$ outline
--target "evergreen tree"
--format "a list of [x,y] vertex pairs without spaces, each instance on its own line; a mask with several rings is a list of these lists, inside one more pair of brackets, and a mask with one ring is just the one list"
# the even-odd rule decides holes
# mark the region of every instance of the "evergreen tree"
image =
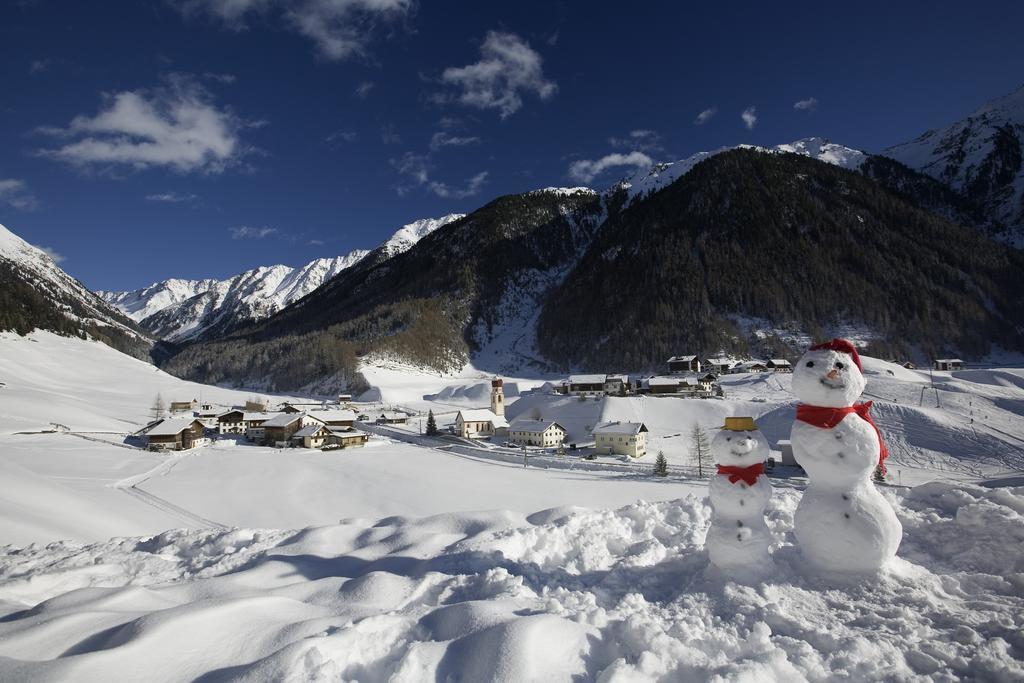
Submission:
[[697,465],[699,477],[704,477],[706,472],[710,476],[711,467],[710,444],[706,432],[698,425],[694,425],[691,435],[691,452]]
[[886,479],[884,471],[882,465],[878,465],[874,472],[874,480],[878,483],[885,483]]
[[668,464],[663,451],[659,450],[654,467],[654,476],[667,477],[668,473]]
[[151,408],[152,414],[154,420],[162,418],[166,411],[166,406],[160,393],[158,393],[155,398],[154,403]]
[[434,436],[438,434],[438,431],[435,419],[432,410],[429,410],[428,413],[426,425],[426,434],[430,436]]

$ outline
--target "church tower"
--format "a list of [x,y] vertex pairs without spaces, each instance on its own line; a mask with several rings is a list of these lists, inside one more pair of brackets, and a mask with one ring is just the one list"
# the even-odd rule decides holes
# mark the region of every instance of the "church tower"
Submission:
[[503,417],[505,413],[504,397],[503,390],[503,380],[500,378],[494,378],[491,383],[491,410],[495,415]]

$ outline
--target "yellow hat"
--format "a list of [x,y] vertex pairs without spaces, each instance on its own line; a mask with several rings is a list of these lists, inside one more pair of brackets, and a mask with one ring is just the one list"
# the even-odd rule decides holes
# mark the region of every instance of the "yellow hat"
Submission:
[[753,417],[726,417],[724,426],[720,429],[734,431],[755,431],[759,429],[756,424]]

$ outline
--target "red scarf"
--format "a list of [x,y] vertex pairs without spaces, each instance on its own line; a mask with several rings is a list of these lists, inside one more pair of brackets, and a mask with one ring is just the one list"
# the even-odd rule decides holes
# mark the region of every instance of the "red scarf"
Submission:
[[883,475],[887,472],[884,463],[888,455],[888,450],[885,444],[880,431],[868,412],[873,404],[872,400],[855,405],[839,408],[814,406],[803,404],[797,404],[796,419],[823,429],[831,429],[841,422],[848,414],[855,413],[873,427],[878,437],[880,448],[879,465]]
[[729,475],[729,482],[734,484],[741,480],[750,486],[755,485],[758,476],[764,473],[764,462],[745,467],[717,465],[719,475]]

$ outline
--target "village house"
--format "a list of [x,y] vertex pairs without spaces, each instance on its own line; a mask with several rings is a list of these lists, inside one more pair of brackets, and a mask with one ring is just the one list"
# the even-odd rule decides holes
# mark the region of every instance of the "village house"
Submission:
[[762,373],[767,370],[767,366],[764,364],[757,361],[748,361],[741,364],[733,369],[734,372],[745,373]]
[[225,409],[215,408],[206,408],[195,412],[194,417],[202,422],[207,429],[217,429],[219,424],[219,416],[225,412]]
[[406,424],[410,415],[403,412],[393,411],[386,411],[379,414],[376,418],[376,423],[381,424]]
[[685,381],[677,377],[649,377],[645,382],[647,392],[651,394],[673,394],[679,392],[681,383],[685,385]]
[[774,358],[767,361],[765,364],[766,369],[779,373],[792,373],[793,369],[791,364],[788,360],[776,358]]
[[204,435],[204,424],[195,418],[168,418],[161,421],[149,428],[145,435],[147,448],[153,451],[177,451],[190,449],[208,442]]
[[728,358],[719,357],[704,360],[704,369],[717,375],[729,374],[736,362]]
[[197,409],[199,404],[195,398],[187,402],[181,402],[171,401],[169,409],[170,413],[183,412],[191,412]]
[[696,355],[686,355],[684,356],[673,356],[667,360],[668,369],[670,374],[697,373],[701,372],[701,363]]
[[555,421],[534,419],[516,419],[509,426],[509,440],[516,445],[551,447],[557,446],[563,443],[567,436],[567,430]]
[[916,369],[916,365],[912,362],[911,361],[907,361],[902,364],[902,367],[913,370]]
[[356,413],[350,410],[334,409],[328,410],[319,410],[310,412],[309,414],[327,425],[331,427],[352,427],[356,420]]
[[244,434],[246,430],[245,413],[241,410],[237,409],[233,409],[222,413],[217,418],[217,430],[219,434]]
[[952,359],[936,359],[934,362],[934,369],[941,371],[952,371],[965,369],[963,360],[956,358]]
[[296,431],[291,437],[292,444],[296,447],[311,449],[324,447],[332,433],[330,429],[327,425],[314,422]]
[[626,393],[631,387],[628,375],[622,374],[608,374],[605,379],[603,389],[605,395],[614,396]]
[[709,396],[712,394],[717,385],[717,378],[715,374],[709,372],[706,374],[697,378],[696,383],[698,390],[702,392],[706,392]]
[[369,438],[368,434],[364,432],[358,431],[353,428],[344,428],[336,427],[331,429],[331,433],[327,440],[327,445],[334,445],[342,448],[355,447],[360,447],[366,444]]
[[323,422],[304,413],[289,414],[282,413],[263,422],[262,427],[264,433],[262,441],[263,445],[278,447],[288,446],[293,435],[307,426],[315,424],[324,426]]
[[475,438],[495,436],[507,432],[510,425],[505,418],[497,415],[491,409],[463,409],[458,412],[455,423],[457,433],[464,438]]
[[248,440],[255,443],[263,443],[265,436],[264,424],[269,420],[285,413],[249,412],[243,413],[243,421],[245,425],[245,435]]
[[245,401],[244,410],[248,412],[258,412],[262,413],[267,411],[268,406],[267,401],[251,399]]
[[606,375],[602,374],[585,374],[583,375],[571,375],[569,378],[568,393],[577,396],[602,396],[606,393],[604,388],[606,379]]
[[643,423],[615,421],[600,423],[591,431],[595,439],[595,449],[599,452],[628,456],[634,458],[641,457],[646,454],[646,435],[648,430]]
[[352,394],[346,393],[342,393],[338,395],[337,402],[339,405],[349,403],[353,400]]

